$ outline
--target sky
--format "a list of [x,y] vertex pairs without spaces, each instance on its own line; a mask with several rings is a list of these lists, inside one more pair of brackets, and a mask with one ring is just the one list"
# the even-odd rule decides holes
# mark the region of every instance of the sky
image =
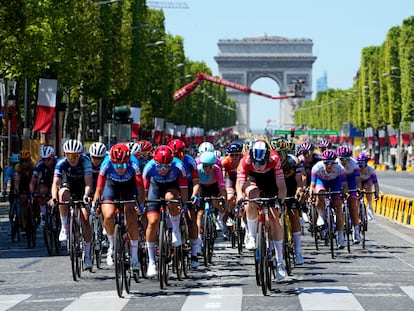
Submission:
[[[341,1],[315,0],[311,1],[299,0],[294,1],[262,0],[251,1],[241,0],[210,0],[206,1],[196,0],[171,0],[167,2],[186,3],[189,9],[164,9],[166,32],[183,37],[185,55],[193,61],[204,61],[216,77],[220,75],[217,64],[213,58],[219,54],[217,44],[220,39],[242,39],[247,37],[268,35],[296,39],[306,38],[313,40],[313,55],[317,57],[313,65],[313,80],[312,85],[313,97],[316,93],[316,80],[326,73],[328,78],[328,88],[345,89],[352,87],[353,79],[359,67],[362,48],[380,45],[385,41],[387,33],[391,27],[401,25],[403,20],[414,14],[414,2],[410,0],[353,0]],[[255,95],[250,95],[250,128],[255,129],[264,129],[267,120],[273,120],[269,127],[278,128],[280,102]],[[263,78],[254,82],[250,88],[273,95],[278,95],[279,87],[272,79]]]

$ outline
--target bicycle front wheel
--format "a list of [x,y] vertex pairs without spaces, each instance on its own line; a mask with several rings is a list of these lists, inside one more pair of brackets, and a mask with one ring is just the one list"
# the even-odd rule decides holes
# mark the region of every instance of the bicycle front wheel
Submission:
[[168,280],[168,269],[167,256],[168,248],[167,244],[168,242],[167,238],[166,225],[163,219],[160,223],[159,236],[159,247],[158,268],[158,274],[160,286],[161,289],[164,289],[167,284]]
[[209,245],[209,238],[211,235],[209,223],[208,211],[205,210],[203,216],[203,232],[202,236],[203,248],[203,252],[204,266],[208,267]]
[[69,246],[69,250],[70,254],[71,264],[73,280],[77,281],[79,277],[80,262],[78,256],[78,246],[80,242],[79,241],[79,226],[74,217],[71,217],[70,222]]
[[122,297],[124,280],[124,244],[122,234],[121,226],[118,224],[115,225],[114,238],[114,252],[115,272],[115,276],[116,286],[117,292],[119,297]]
[[267,272],[266,266],[267,262],[266,245],[264,235],[264,230],[263,225],[259,226],[259,230],[257,238],[258,240],[258,257],[259,277],[260,283],[263,295],[266,296],[267,294],[267,284],[265,276]]
[[351,241],[351,230],[352,232],[351,224],[349,207],[346,204],[344,207],[343,205],[344,211],[345,224],[344,231],[345,237],[347,241],[347,249],[348,253],[350,253]]
[[289,216],[286,215],[288,214],[283,214],[281,218],[282,222],[283,234],[283,254],[286,267],[286,271],[289,276],[293,275],[292,274],[292,255],[293,251],[292,246],[290,239],[291,238],[292,238],[290,230],[290,223]]
[[334,243],[335,236],[334,227],[333,210],[329,207],[326,212],[327,212],[327,217],[328,233],[330,248],[331,256],[333,260],[335,258]]
[[366,205],[363,203],[361,203],[360,206],[360,221],[361,219],[360,226],[360,232],[362,243],[362,248],[365,249],[366,243],[366,233],[368,226],[367,212]]

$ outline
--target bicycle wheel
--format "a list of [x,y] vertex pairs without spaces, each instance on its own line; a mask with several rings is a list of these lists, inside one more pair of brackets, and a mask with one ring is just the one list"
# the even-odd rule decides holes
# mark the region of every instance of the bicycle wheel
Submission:
[[45,216],[45,224],[43,228],[43,232],[44,242],[47,250],[48,256],[51,256],[53,251],[54,243],[53,236],[53,232],[51,224],[52,223],[51,218],[51,216],[48,211]]
[[284,213],[281,218],[281,223],[283,230],[283,253],[285,264],[286,271],[289,276],[293,275],[292,274],[292,261],[291,252],[292,254],[291,247],[289,238],[289,234],[291,236],[290,232],[289,231],[289,226],[290,222],[289,217],[286,213]]
[[160,223],[159,236],[159,247],[158,268],[158,276],[161,290],[162,289],[164,289],[167,284],[166,278],[168,278],[167,255],[168,248],[167,247],[168,240],[167,239],[166,225],[164,220],[163,219]]
[[96,256],[95,257],[96,251],[96,240],[95,227],[96,225],[94,220],[94,216],[89,215],[89,221],[91,228],[92,233],[91,237],[90,248],[90,258],[92,265],[91,269],[90,270],[92,273],[93,269],[93,265],[95,264]]
[[147,278],[146,273],[147,271],[149,258],[148,257],[148,251],[147,246],[145,241],[141,241],[139,245],[139,259],[141,267],[141,273],[143,278]]
[[211,213],[210,212],[208,224],[209,229],[208,244],[208,263],[212,263],[213,254],[214,246],[215,239],[217,235],[215,223],[211,218],[215,216]]
[[332,259],[336,258],[335,257],[334,246],[335,233],[334,232],[334,227],[333,210],[329,207],[328,206],[326,213],[327,211],[327,216],[328,234],[329,242],[330,246],[330,250]]
[[35,233],[36,229],[34,223],[34,221],[31,208],[30,206],[26,206],[25,218],[26,220],[26,228],[25,226],[26,237],[27,247],[30,248],[34,248],[35,246]]
[[173,261],[175,272],[177,276],[177,279],[181,281],[182,280],[184,255],[183,248],[184,247],[180,246],[178,247],[174,247],[174,257]]
[[123,260],[124,264],[123,271],[123,276],[125,288],[126,293],[129,294],[130,292],[131,285],[132,273],[130,267],[130,257],[131,259],[130,245],[129,241],[125,241],[123,244]]
[[236,223],[237,245],[239,255],[240,254],[242,254],[243,250],[243,244],[244,234],[245,234],[244,230],[241,225],[241,219],[239,218],[237,218]]
[[318,227],[316,224],[318,217],[318,213],[316,207],[313,205],[311,205],[311,231],[313,238],[314,236],[315,247],[318,252],[319,250],[319,244],[318,246],[319,238],[319,232],[320,232]]
[[267,273],[266,269],[267,259],[266,246],[264,234],[263,225],[259,226],[259,231],[257,236],[258,242],[258,262],[259,278],[262,291],[263,295],[266,296],[267,294],[267,283],[266,276],[265,276]]
[[78,241],[77,243],[78,234],[77,236],[78,227],[76,221],[73,216],[72,218],[71,216],[70,223],[69,246],[69,248],[71,263],[72,272],[73,280],[76,281],[78,280],[78,264],[79,264],[77,260],[77,249]]
[[115,225],[114,238],[114,253],[115,275],[116,287],[119,298],[120,297],[122,297],[124,280],[124,249],[122,233],[121,226],[118,224]]
[[361,219],[360,226],[360,234],[362,242],[362,248],[365,249],[366,243],[366,233],[368,226],[367,212],[366,205],[363,203],[361,203],[360,206],[360,221]]
[[77,227],[77,231],[75,232],[76,236],[76,243],[77,241],[76,248],[76,265],[78,278],[82,277],[81,276],[81,272],[83,271],[83,254],[84,248],[83,250],[82,232],[81,221],[80,216],[81,218],[81,213],[80,209],[79,209],[76,215],[77,222],[76,220]]
[[[202,236],[203,248],[203,252],[204,266],[208,266],[209,246],[209,236],[212,234],[208,231],[210,230],[209,221],[208,210],[205,210],[203,216],[203,232]],[[204,203],[207,204],[204,206],[207,206],[208,203]]]
[[51,230],[52,244],[55,248],[55,250],[56,254],[60,254],[60,249],[61,245],[59,239],[59,235],[61,227],[61,223],[59,215],[55,214],[51,215]]
[[350,212],[347,204],[343,206],[344,212],[344,216],[345,220],[344,232],[345,238],[347,242],[347,249],[348,253],[350,253],[351,241],[352,234],[351,236],[352,228],[352,226],[350,218]]

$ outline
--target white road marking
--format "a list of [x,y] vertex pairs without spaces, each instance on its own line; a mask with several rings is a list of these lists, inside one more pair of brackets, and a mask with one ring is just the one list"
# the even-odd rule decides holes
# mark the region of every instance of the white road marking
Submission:
[[103,291],[99,292],[89,292],[84,294],[77,299],[64,309],[66,311],[94,310],[105,311],[105,310],[112,311],[116,310],[120,310],[131,300],[128,298],[119,298],[116,291]]
[[405,293],[406,294],[413,300],[414,300],[414,286],[400,286],[400,287]]
[[182,307],[181,311],[206,310],[216,310],[237,311],[241,310],[242,298],[242,290],[240,287],[234,288],[227,288],[219,287],[221,288],[198,289],[194,289],[190,291],[190,293]]
[[30,297],[32,295],[26,294],[18,294],[16,295],[0,295],[0,311],[4,311],[8,310],[14,306]]

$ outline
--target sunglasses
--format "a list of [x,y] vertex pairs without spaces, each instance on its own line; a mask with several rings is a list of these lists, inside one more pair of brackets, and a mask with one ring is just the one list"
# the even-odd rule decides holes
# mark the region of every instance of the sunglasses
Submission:
[[266,162],[265,160],[260,160],[262,161],[253,161],[253,165],[256,166],[261,166],[267,163]]
[[71,160],[78,159],[80,156],[80,154],[74,153],[68,153],[70,154],[66,154],[67,159]]
[[311,155],[311,152],[309,151],[304,151],[302,152],[303,156],[307,156]]
[[52,158],[42,158],[43,163],[44,162],[48,162],[52,161]]
[[126,164],[128,163],[117,164],[113,163],[114,170],[115,169],[126,169],[128,165]]
[[202,165],[203,169],[212,169],[213,167],[213,165],[203,165],[203,167]]
[[169,164],[156,164],[157,171],[158,170],[169,170],[171,167],[171,165]]
[[359,164],[360,169],[361,168],[363,168],[367,167],[367,164]]
[[103,157],[97,157],[91,156],[91,159],[99,161],[99,160],[103,160],[105,158]]
[[348,157],[340,157],[340,161],[345,162],[351,161],[350,160],[350,158]]
[[326,165],[335,165],[336,162],[334,161],[324,161],[322,162]]

